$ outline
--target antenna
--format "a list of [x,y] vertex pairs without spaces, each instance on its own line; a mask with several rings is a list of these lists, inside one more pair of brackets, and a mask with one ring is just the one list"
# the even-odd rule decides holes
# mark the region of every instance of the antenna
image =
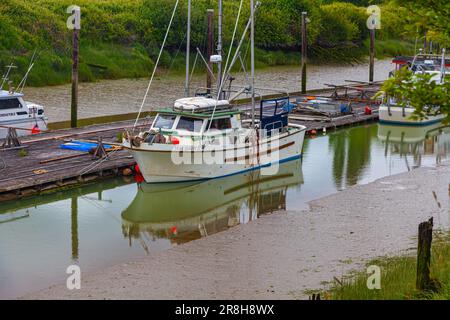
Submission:
[[17,87],[17,91],[21,93],[22,93],[23,90],[29,74],[31,71],[33,69],[37,51],[35,48],[35,50],[30,61],[29,67],[28,67],[27,71]]
[[2,90],[4,85],[9,79],[9,75],[12,68],[17,68],[17,66],[14,66],[12,62],[11,64],[7,66],[6,65],[7,71],[2,77],[2,82],[0,88],[0,90]]
[[446,49],[444,47],[442,50],[441,71],[441,84],[443,84],[445,80],[446,63],[445,58]]

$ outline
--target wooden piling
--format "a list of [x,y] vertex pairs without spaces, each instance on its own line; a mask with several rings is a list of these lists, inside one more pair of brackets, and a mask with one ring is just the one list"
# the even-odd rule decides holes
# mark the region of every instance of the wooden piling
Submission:
[[[79,21],[76,20],[73,31],[73,38],[72,67],[72,80],[71,103],[71,127],[76,129],[77,125],[77,120],[78,98],[78,78],[79,56]],[[80,19],[80,14],[78,8],[78,12],[74,9],[73,14],[75,15],[75,19]]]
[[209,68],[207,71],[206,86],[208,95],[210,92],[211,94],[212,82],[213,74],[211,73],[213,69],[213,64],[210,60],[210,58],[213,54],[214,42],[214,10],[212,9],[208,9],[207,12],[207,56]]
[[419,224],[418,233],[418,239],[417,262],[417,267],[416,288],[421,291],[427,291],[433,289],[433,283],[430,276],[431,245],[432,243],[433,219],[432,217],[427,221]]
[[373,28],[371,29],[370,30],[370,52],[369,71],[369,81],[371,84],[374,80],[374,69],[375,49],[375,29]]
[[301,83],[301,92],[302,94],[306,94],[306,89],[307,75],[306,71],[307,67],[307,12],[302,12],[302,22],[301,20],[302,35],[301,48],[302,58],[301,63],[302,67],[301,74],[302,72],[301,78],[302,76]]

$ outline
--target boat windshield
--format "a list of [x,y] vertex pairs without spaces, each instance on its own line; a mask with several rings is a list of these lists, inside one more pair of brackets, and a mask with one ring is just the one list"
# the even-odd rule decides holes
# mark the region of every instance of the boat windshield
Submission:
[[1,99],[0,102],[0,109],[14,109],[21,108],[22,106],[20,102],[17,98],[12,98],[14,99]]
[[154,128],[163,129],[172,129],[172,127],[175,121],[176,117],[175,115],[163,115],[159,114],[157,117],[156,122],[155,120]]
[[176,129],[180,129],[189,131],[194,132],[200,132],[202,128],[203,123],[202,119],[191,118],[182,116],[180,118]]

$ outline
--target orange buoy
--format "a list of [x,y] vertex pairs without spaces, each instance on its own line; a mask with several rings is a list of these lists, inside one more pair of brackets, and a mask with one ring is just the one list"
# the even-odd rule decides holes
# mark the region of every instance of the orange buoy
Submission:
[[38,125],[37,124],[32,128],[31,133],[32,134],[37,134],[41,133],[41,131]]

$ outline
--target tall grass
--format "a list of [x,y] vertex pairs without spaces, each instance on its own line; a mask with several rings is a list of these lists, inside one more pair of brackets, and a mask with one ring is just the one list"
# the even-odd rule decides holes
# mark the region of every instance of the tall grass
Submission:
[[437,280],[441,287],[438,292],[418,292],[415,287],[416,281],[416,256],[393,257],[382,259],[373,260],[367,265],[376,265],[382,268],[381,286],[381,290],[369,290],[366,283],[368,275],[364,272],[358,272],[346,279],[342,279],[341,284],[335,283],[329,293],[331,299],[342,300],[370,300],[374,299],[381,300],[427,299],[444,300],[450,300],[450,234],[436,234],[432,247],[431,272],[431,277]]

